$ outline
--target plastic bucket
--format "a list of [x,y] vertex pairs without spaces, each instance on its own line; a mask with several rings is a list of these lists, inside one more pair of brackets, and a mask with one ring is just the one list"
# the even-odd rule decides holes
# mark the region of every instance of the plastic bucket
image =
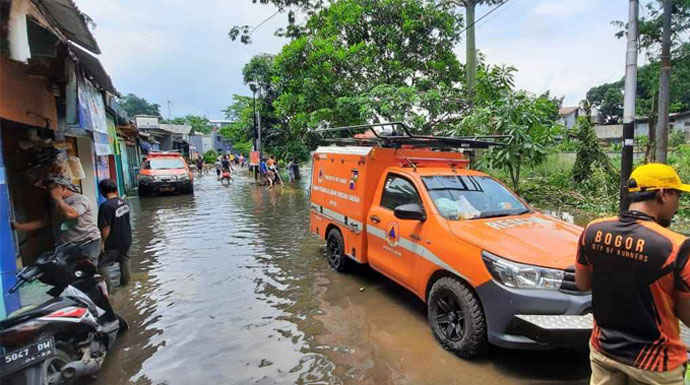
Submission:
[[103,273],[105,278],[108,282],[109,288],[113,289],[121,286],[121,277],[120,266],[118,262],[111,262],[103,267]]

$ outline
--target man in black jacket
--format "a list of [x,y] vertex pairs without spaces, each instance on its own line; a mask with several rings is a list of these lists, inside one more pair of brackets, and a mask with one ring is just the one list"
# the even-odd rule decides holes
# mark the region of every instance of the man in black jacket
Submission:
[[130,212],[130,208],[124,200],[119,197],[117,187],[114,181],[110,179],[104,179],[99,184],[99,189],[101,193],[107,200],[100,205],[98,216],[98,226],[101,232],[101,236],[104,246],[104,254],[107,260],[116,260],[120,262],[121,282],[124,285],[128,283],[130,276],[130,270],[128,253],[132,239],[131,235]]

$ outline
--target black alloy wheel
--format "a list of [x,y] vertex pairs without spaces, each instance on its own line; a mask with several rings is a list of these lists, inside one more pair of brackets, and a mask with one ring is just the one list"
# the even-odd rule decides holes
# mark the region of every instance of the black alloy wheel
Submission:
[[435,305],[438,309],[436,317],[436,321],[444,338],[451,341],[457,341],[461,340],[465,333],[465,315],[453,292],[447,289],[443,289],[438,295],[435,300]]
[[343,272],[347,269],[348,259],[344,254],[344,241],[342,235],[338,229],[335,228],[330,230],[327,236],[326,251],[329,265],[337,272]]
[[488,346],[486,331],[486,321],[482,307],[478,299],[470,289],[461,280],[451,277],[443,277],[434,283],[428,297],[428,320],[434,336],[444,348],[463,358],[470,359],[484,353]]

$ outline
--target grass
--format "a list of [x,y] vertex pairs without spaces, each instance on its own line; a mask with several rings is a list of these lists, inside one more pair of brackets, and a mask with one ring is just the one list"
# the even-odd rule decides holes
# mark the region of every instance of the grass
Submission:
[[[558,153],[554,153],[548,156],[546,161],[535,167],[523,169],[518,193],[532,205],[540,208],[562,210],[585,214],[611,214],[617,212],[618,200],[618,180],[614,181],[602,170],[594,169],[590,179],[580,183],[574,183],[572,176],[572,167],[575,159]],[[487,170],[487,172],[505,182],[510,180],[504,170]]]

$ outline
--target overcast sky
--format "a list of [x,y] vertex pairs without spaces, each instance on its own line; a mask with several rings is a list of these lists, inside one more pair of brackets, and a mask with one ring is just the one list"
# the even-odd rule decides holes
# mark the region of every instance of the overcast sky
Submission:
[[[100,58],[120,93],[133,93],[161,105],[162,115],[168,116],[168,100],[173,117],[188,114],[206,115],[209,119],[224,119],[222,111],[232,100],[232,94],[252,94],[243,83],[241,70],[254,54],[277,53],[287,40],[273,36],[273,32],[286,21],[286,15],[278,14],[254,33],[254,44],[246,45],[232,41],[226,36],[232,24],[258,25],[276,11],[270,6],[252,4],[252,0],[75,0],[79,8],[93,19],[96,25],[94,32],[102,51]],[[509,64],[518,68],[517,86],[538,93],[549,90],[556,96],[565,96],[565,105],[575,105],[592,85],[620,79],[623,75],[625,58],[625,41],[614,38],[615,29],[609,22],[627,19],[627,0],[511,0],[477,24],[477,46],[492,64]],[[464,63],[464,40],[457,48],[458,55]],[[480,6],[475,14],[480,18],[490,7]]]

